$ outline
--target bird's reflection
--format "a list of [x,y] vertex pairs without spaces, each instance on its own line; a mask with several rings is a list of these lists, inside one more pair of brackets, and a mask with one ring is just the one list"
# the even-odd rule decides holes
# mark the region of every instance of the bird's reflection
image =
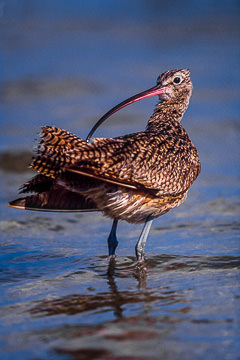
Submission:
[[31,314],[37,316],[63,314],[71,315],[89,311],[99,311],[99,309],[108,307],[113,310],[116,319],[121,319],[123,316],[123,306],[130,303],[137,303],[147,301],[152,301],[156,300],[156,296],[150,290],[146,291],[146,284],[148,271],[145,263],[140,265],[132,261],[131,271],[128,271],[128,277],[134,277],[137,281],[136,291],[119,291],[117,283],[117,278],[119,277],[120,271],[116,264],[116,260],[112,260],[109,264],[107,272],[105,275],[109,290],[108,292],[104,292],[93,294],[73,294],[52,300],[44,300],[29,310]]
[[[143,303],[144,310],[150,309],[148,306],[158,301],[164,304],[180,303],[184,303],[186,299],[183,299],[184,293],[175,290],[169,287],[161,287],[153,288],[147,284],[149,275],[154,273],[158,274],[169,272],[192,272],[197,270],[198,272],[217,269],[227,269],[239,267],[240,262],[239,257],[227,256],[219,256],[209,257],[200,256],[184,257],[180,255],[156,255],[139,265],[133,258],[129,258],[123,263],[112,261],[109,265],[106,273],[102,274],[106,280],[109,290],[104,292],[97,292],[94,294],[72,294],[52,300],[43,300],[29,310],[32,315],[37,316],[48,316],[60,314],[64,314],[71,315],[79,313],[92,312],[97,312],[108,309],[113,312],[116,320],[124,318],[124,311],[126,305]],[[129,279],[134,278],[138,281],[135,289],[125,290],[119,290],[118,281],[121,278]]]
[[[123,316],[123,304],[126,303],[126,298],[127,292],[123,292],[119,291],[116,280],[116,262],[115,258],[112,258],[109,262],[107,273],[107,280],[109,288],[109,295],[111,296],[113,305],[114,305],[114,313],[117,319],[124,317]],[[136,279],[138,283],[138,287],[137,285],[138,290],[145,290],[146,288],[147,275],[148,275],[147,265],[144,261],[144,263],[136,263],[134,267],[133,274],[133,275]]]
[[107,280],[110,292],[109,293],[112,298],[114,306],[114,314],[118,319],[123,317],[123,310],[122,306],[123,300],[121,293],[119,293],[118,287],[116,282],[115,279],[115,274],[116,262],[115,258],[112,258],[110,262],[109,260],[107,275]]

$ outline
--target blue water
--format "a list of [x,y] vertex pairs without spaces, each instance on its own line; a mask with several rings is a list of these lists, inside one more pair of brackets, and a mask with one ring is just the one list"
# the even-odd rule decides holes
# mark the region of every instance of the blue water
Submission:
[[[240,296],[239,281],[240,253],[239,239],[240,187],[239,143],[240,133],[240,73],[239,62],[240,8],[239,1],[146,1],[142,0],[124,1],[97,0],[83,1],[25,1],[9,0],[0,2],[0,42],[1,54],[0,99],[0,226],[1,236],[0,267],[0,345],[1,359],[141,359],[239,359],[239,306]],[[108,275],[107,239],[112,222],[100,214],[54,214],[18,211],[7,207],[8,201],[16,198],[19,186],[34,174],[27,167],[41,125],[54,125],[68,130],[82,137],[86,137],[91,127],[108,109],[130,96],[153,86],[160,72],[177,68],[190,68],[194,89],[189,108],[183,118],[182,123],[199,152],[202,168],[201,174],[191,189],[185,202],[178,208],[154,221],[146,248],[146,270],[136,269],[134,247],[142,226],[120,222],[118,232],[119,243],[115,269]],[[96,136],[116,136],[143,129],[158,99],[149,98],[121,110],[97,130]]]

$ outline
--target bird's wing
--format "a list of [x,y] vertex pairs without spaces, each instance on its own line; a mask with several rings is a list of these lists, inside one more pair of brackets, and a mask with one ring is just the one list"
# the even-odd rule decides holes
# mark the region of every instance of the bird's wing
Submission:
[[135,189],[144,188],[150,191],[156,191],[159,195],[170,194],[176,194],[187,190],[195,179],[197,171],[195,162],[197,155],[196,150],[186,135],[186,138],[171,137],[166,133],[161,133],[155,134],[148,132],[137,133],[113,139],[98,138],[93,139],[93,143],[89,143],[63,130],[51,127],[44,127],[42,134],[42,139],[39,146],[37,155],[33,160],[32,165],[36,170],[45,175],[53,178],[57,177],[64,171],[72,172],[76,174],[83,175],[100,180]]
[[[47,126],[42,128],[41,137],[37,151],[30,166],[40,173],[37,177],[23,185],[22,192],[34,191],[43,178],[46,184],[46,178],[54,179],[61,177],[66,177],[66,169],[73,174],[82,175],[83,186],[86,187],[86,176],[93,179],[100,180],[120,185],[124,185],[135,190],[136,186],[129,181],[125,181],[116,177],[111,178],[110,173],[104,174],[105,159],[109,166],[111,162],[110,157],[115,156],[120,153],[124,144],[124,140],[104,139],[94,139],[94,143],[88,143],[84,140],[62,129],[54,127]],[[92,181],[87,180],[89,184],[92,185]],[[71,179],[76,182],[75,178]]]
[[197,151],[187,136],[177,137],[170,136],[166,133],[162,133],[154,134],[146,132],[142,132],[114,139],[95,139],[94,144],[96,148],[93,158],[77,161],[73,165],[69,170],[94,176],[101,178],[107,181],[134,188],[139,189],[143,188],[147,190],[156,192],[159,195],[175,195],[186,191],[191,185],[196,178],[200,170]]

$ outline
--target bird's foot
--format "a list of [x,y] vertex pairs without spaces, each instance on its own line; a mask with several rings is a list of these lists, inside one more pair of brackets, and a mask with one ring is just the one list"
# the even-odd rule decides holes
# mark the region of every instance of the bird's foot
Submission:
[[145,253],[144,249],[145,250],[141,243],[137,243],[135,249],[136,257],[139,264],[143,263],[145,260]]
[[115,257],[116,259],[115,255],[110,255],[109,257],[108,270],[107,272],[108,276],[113,276],[115,271],[116,262]]
[[142,264],[145,262],[145,257],[143,256],[145,255],[141,256],[136,260],[139,262],[137,263],[141,265]]
[[116,255],[114,254],[112,255],[110,255],[108,259],[109,261],[109,263],[115,262]]
[[136,265],[136,275],[139,281],[140,288],[144,287],[146,286],[142,286],[145,284],[146,277],[148,273],[147,263],[146,262],[144,258],[144,257],[141,259],[139,259]]

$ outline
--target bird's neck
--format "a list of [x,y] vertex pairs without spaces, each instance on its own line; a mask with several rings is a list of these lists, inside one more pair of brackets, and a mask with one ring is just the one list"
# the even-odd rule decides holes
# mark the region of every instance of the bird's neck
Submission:
[[157,106],[156,106],[153,114],[150,118],[147,125],[147,130],[155,130],[165,122],[173,121],[180,122],[183,116],[183,115],[187,108],[189,103],[189,99],[184,98],[186,99],[179,99],[176,101],[171,100],[163,101],[157,104]]

